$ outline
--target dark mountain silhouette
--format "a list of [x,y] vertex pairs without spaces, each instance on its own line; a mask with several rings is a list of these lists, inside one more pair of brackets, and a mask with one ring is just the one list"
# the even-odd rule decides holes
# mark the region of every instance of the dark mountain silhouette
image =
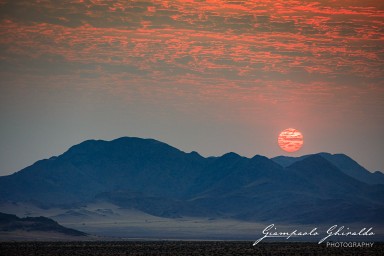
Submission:
[[32,217],[20,218],[15,215],[2,213],[0,211],[0,231],[6,232],[19,231],[26,231],[30,232],[34,231],[49,232],[55,232],[60,233],[71,236],[86,236],[86,234],[82,232],[72,229],[64,227],[60,225],[55,221],[51,219],[44,217]]
[[[78,204],[84,204],[95,201],[108,201],[124,208],[137,209],[153,215],[175,218],[183,216],[196,216],[228,218],[255,221],[272,221],[306,223],[331,222],[337,221],[382,223],[384,214],[384,185],[367,182],[357,177],[366,175],[363,169],[353,168],[352,160],[341,161],[339,155],[335,160],[331,155],[323,153],[297,158],[278,157],[273,160],[257,155],[252,158],[242,157],[235,153],[228,153],[220,157],[204,158],[195,152],[186,153],[156,140],[125,137],[111,141],[89,140],[72,147],[62,155],[38,162],[12,175],[0,177],[0,201],[27,202],[44,207],[60,206],[69,208]],[[347,173],[346,169],[355,171],[355,177]]]
[[[356,179],[369,184],[384,184],[384,174],[378,171],[372,173],[367,170],[345,154],[338,154],[322,153],[317,154],[321,156],[333,164],[346,174]],[[284,167],[287,167],[292,164],[298,161],[302,160],[306,158],[311,155],[305,155],[300,157],[293,157],[281,156],[275,157],[270,160],[272,160]]]

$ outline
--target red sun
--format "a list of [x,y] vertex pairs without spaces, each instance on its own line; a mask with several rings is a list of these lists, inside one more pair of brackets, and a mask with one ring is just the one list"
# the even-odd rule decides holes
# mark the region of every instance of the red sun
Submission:
[[299,150],[303,145],[303,136],[301,132],[296,129],[292,128],[289,128],[284,130],[279,134],[278,139],[278,144],[282,150],[286,151],[287,152],[294,152]]

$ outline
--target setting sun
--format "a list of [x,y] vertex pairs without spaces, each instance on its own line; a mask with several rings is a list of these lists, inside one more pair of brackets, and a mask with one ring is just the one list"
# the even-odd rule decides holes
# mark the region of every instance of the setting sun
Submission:
[[278,137],[278,144],[282,150],[287,151],[285,152],[293,152],[298,151],[303,145],[303,136],[301,132],[293,128],[288,128],[281,132]]

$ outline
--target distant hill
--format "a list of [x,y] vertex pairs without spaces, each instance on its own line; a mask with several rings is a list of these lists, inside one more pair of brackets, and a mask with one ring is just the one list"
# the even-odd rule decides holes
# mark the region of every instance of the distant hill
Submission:
[[[337,167],[344,173],[356,179],[369,184],[384,184],[384,174],[377,171],[373,173],[370,172],[360,165],[350,157],[344,154],[319,153],[320,157],[321,156],[333,164]],[[299,157],[295,157],[279,156],[270,159],[284,167],[287,167],[295,162],[300,161],[310,156],[311,155],[306,155]]]
[[32,217],[20,218],[15,215],[2,213],[0,211],[0,231],[3,232],[24,231],[31,232],[35,231],[48,232],[54,232],[64,234],[70,236],[86,236],[86,234],[82,232],[72,229],[64,227],[59,224],[53,220],[45,217]]
[[0,177],[0,202],[25,202],[48,208],[55,207],[71,207],[96,201],[107,201],[124,208],[135,209],[157,216],[173,218],[188,216],[231,218],[240,220],[261,221],[276,221],[293,223],[360,222],[383,223],[384,209],[384,185],[372,181],[368,172],[347,156],[332,155],[323,153],[296,158],[279,157],[271,159],[257,155],[251,158],[243,157],[235,153],[227,153],[222,156],[205,158],[195,152],[186,153],[164,143],[151,139],[123,137],[112,141],[92,140],[86,141],[72,147],[62,155],[39,161],[32,165],[14,174]]

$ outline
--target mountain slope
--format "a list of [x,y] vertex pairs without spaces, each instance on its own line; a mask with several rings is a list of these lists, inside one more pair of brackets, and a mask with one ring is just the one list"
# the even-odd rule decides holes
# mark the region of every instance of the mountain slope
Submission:
[[5,232],[22,231],[33,232],[31,231],[48,232],[54,232],[63,234],[71,236],[86,236],[86,234],[82,232],[72,229],[64,227],[58,224],[58,223],[51,219],[43,217],[32,217],[20,218],[15,215],[2,213],[0,211],[0,231]]
[[[333,164],[338,168],[344,173],[356,179],[369,184],[384,184],[384,174],[380,172],[371,173],[348,156],[344,154],[319,153],[317,154],[321,156]],[[312,155],[305,155],[300,157],[295,157],[279,156],[270,159],[284,167],[287,167]]]
[[332,163],[346,174],[354,178],[366,183],[373,184],[384,184],[384,174],[380,172],[372,173],[367,170],[345,154],[338,154],[320,153],[320,155]]
[[[206,205],[215,205],[215,209],[225,212],[235,218],[256,221],[268,221],[272,220],[286,222],[297,222],[304,223],[341,221],[354,222],[383,222],[383,186],[379,185],[372,186],[354,179],[343,173],[331,163],[319,155],[313,155],[295,163],[284,169],[276,167],[273,169],[272,165],[265,161],[263,166],[258,163],[251,168],[260,176],[254,176],[253,182],[241,184],[238,189],[223,193],[224,189],[220,189],[221,195],[207,193],[203,199]],[[266,169],[260,168],[260,166],[268,167]],[[244,165],[243,170],[248,170]],[[267,174],[262,173],[267,170]]]
[[205,159],[197,154],[187,154],[168,145],[154,140],[133,138],[121,138],[110,142],[102,141],[86,141],[71,148],[61,156],[40,161],[12,175],[0,177],[0,194],[2,200],[29,201],[36,201],[42,204],[55,204],[62,205],[81,202],[90,200],[100,193],[111,191],[127,190],[139,192],[148,195],[180,197],[185,193],[188,188],[184,186],[194,180],[199,174],[202,164]]

